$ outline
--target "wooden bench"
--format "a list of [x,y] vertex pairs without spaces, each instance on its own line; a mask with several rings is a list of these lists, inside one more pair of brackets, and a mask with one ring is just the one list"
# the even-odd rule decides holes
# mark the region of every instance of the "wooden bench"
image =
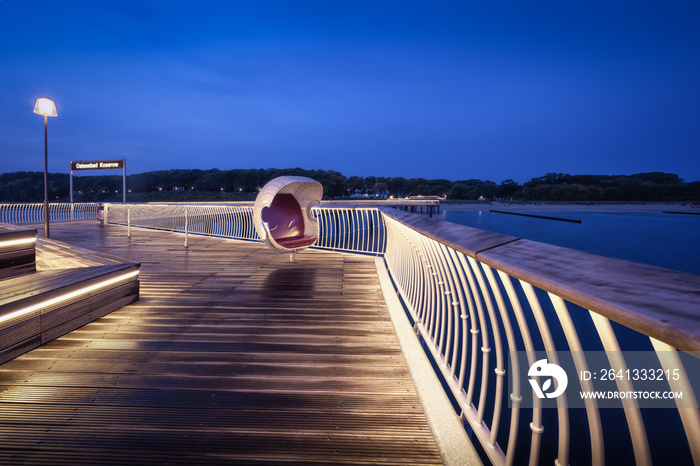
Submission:
[[36,271],[36,256],[35,251],[36,229],[18,230],[12,230],[4,228],[0,231],[0,280],[5,278],[32,273]]
[[139,293],[138,264],[49,239],[35,238],[36,230],[20,230],[15,227],[3,225],[0,229],[0,321],[0,360],[1,364],[138,299]]

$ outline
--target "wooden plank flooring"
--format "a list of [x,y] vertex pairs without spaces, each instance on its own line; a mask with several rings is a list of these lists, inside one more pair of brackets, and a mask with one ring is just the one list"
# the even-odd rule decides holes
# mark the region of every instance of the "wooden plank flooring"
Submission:
[[42,236],[37,238],[36,246],[37,254],[37,270],[43,271],[46,270],[69,269],[119,264],[124,263],[123,259],[106,254],[90,250],[74,245],[68,245],[54,239],[47,239]]
[[142,263],[140,300],[0,366],[0,464],[79,464],[434,464],[441,461],[407,370],[383,301],[372,258],[346,254],[310,251],[298,254],[294,263],[258,244],[213,238],[190,236],[189,249],[183,249],[183,235],[134,228],[130,240],[124,227],[102,227],[96,222],[52,224],[52,238]]

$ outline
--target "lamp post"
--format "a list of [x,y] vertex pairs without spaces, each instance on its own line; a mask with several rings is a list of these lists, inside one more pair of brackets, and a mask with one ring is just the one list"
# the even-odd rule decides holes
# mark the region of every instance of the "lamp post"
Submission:
[[57,116],[56,107],[54,102],[47,98],[37,98],[33,112],[44,116],[44,137],[45,141],[44,148],[45,148],[44,155],[44,233],[46,238],[49,238],[49,211],[48,188],[48,181],[47,177],[48,171],[48,161],[47,150],[48,146],[47,141],[47,117],[50,116],[54,117]]

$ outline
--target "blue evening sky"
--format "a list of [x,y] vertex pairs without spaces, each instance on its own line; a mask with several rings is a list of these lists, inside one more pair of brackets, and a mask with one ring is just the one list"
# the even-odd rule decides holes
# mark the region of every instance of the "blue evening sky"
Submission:
[[525,181],[552,171],[574,174],[628,174],[652,171],[675,172],[687,181],[700,181],[700,2],[693,1],[383,1],[319,1],[0,0],[0,172],[43,171],[43,121],[32,110],[37,96],[55,99],[59,116],[49,120],[49,171],[68,173],[69,161],[126,158],[128,173],[175,168],[282,168],[331,169],[352,175]]

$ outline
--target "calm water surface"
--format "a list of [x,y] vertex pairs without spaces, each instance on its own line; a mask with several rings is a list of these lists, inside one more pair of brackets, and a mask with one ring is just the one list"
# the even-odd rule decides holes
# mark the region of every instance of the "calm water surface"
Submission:
[[580,224],[495,213],[488,210],[474,211],[452,211],[446,206],[446,211],[433,217],[450,222],[588,252],[682,271],[700,275],[700,215],[685,215],[656,212],[592,212],[570,211],[524,211],[524,213],[582,220]]

